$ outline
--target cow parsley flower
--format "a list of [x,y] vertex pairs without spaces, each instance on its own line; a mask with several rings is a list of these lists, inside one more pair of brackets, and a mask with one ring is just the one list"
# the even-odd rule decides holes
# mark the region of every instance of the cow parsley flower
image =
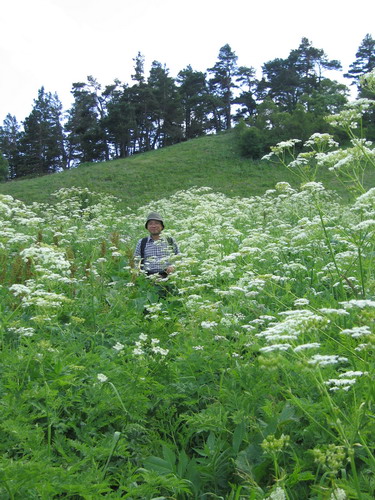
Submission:
[[113,349],[117,350],[115,351],[120,351],[124,349],[124,345],[118,342],[113,346]]
[[368,343],[362,343],[358,345],[355,349],[355,351],[361,351],[366,349],[370,347],[372,345]]
[[305,298],[299,298],[294,301],[294,306],[304,306],[309,304],[309,300]]
[[340,332],[341,334],[348,335],[354,338],[357,338],[365,336],[371,335],[371,331],[369,327],[370,326],[365,325],[363,326],[353,327],[349,329],[344,329]]
[[152,348],[151,346],[151,351],[156,354],[161,354],[159,355],[166,356],[169,352],[169,350],[168,349],[164,349],[158,346],[153,346]]
[[97,379],[101,382],[103,383],[107,381],[108,379],[109,378],[105,375],[101,373],[97,374]]
[[291,348],[291,345],[286,343],[284,344],[275,344],[264,347],[259,349],[262,352],[266,352],[281,351],[285,351]]
[[341,488],[337,488],[331,493],[330,500],[347,500],[346,492],[342,489]]
[[35,332],[34,328],[30,327],[20,327],[16,328],[10,327],[9,330],[22,336],[29,337],[33,336]]
[[133,352],[133,354],[137,356],[141,356],[145,353],[141,347],[138,346],[134,348],[132,352]]
[[355,378],[343,378],[339,379],[330,379],[325,382],[325,386],[326,385],[330,387],[330,391],[345,390],[345,391],[349,390],[351,386],[355,384],[356,380]]
[[347,362],[348,360],[347,358],[336,355],[323,355],[317,354],[312,357],[308,362],[310,364],[321,366],[326,366],[338,364],[340,362]]
[[286,496],[284,491],[281,487],[277,487],[270,495],[268,498],[271,500],[286,500]]
[[346,309],[351,309],[356,307],[360,309],[362,309],[366,307],[375,307],[375,301],[367,299],[353,299],[349,301],[340,302],[341,305]]
[[303,350],[317,348],[319,348],[321,344],[316,342],[314,343],[310,343],[304,344],[297,346],[292,350],[295,352],[299,352]]
[[214,321],[208,322],[210,321],[202,321],[201,323],[201,327],[206,329],[210,329],[215,327],[218,326],[218,323]]

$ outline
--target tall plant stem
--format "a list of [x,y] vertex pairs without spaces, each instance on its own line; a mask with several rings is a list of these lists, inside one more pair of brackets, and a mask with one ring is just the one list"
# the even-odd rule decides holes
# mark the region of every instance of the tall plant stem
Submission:
[[314,196],[314,198],[315,204],[317,209],[324,234],[325,239],[330,253],[331,258],[333,263],[339,280],[341,285],[341,289],[345,292],[343,286],[343,280],[339,269],[336,260],[331,243],[329,237],[327,229],[324,221],[322,212],[320,207],[317,201]]

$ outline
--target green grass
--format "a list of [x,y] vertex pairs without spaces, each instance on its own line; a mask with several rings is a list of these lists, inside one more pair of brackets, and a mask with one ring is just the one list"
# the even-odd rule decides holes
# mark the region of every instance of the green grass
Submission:
[[[50,194],[61,188],[76,187],[87,188],[92,191],[113,195],[120,199],[123,207],[136,208],[153,200],[171,195],[178,191],[196,187],[207,186],[228,196],[248,197],[263,194],[274,187],[277,182],[283,181],[290,182],[294,187],[298,187],[299,181],[282,166],[276,167],[269,162],[255,161],[241,157],[236,146],[235,136],[233,132],[228,132],[195,139],[172,146],[127,158],[100,163],[85,164],[68,171],[36,178],[22,179],[0,184],[0,193],[10,195],[27,203],[38,202],[55,202]],[[336,190],[345,197],[345,192],[331,173],[327,171],[320,174],[320,179],[327,188]],[[370,186],[375,184],[375,174],[368,180]]]
[[35,204],[31,209],[14,200],[4,199],[1,208],[0,263],[0,445],[0,500],[116,499],[139,500],[163,499],[194,500],[303,500],[374,499],[375,487],[371,472],[375,469],[374,375],[375,301],[374,265],[375,229],[372,220],[375,193],[362,197],[359,205],[338,203],[323,191],[275,191],[259,197],[233,199],[206,189],[193,189],[156,201],[158,209],[167,216],[167,230],[176,237],[181,249],[169,282],[155,285],[132,269],[131,259],[137,239],[144,234],[144,209],[131,216],[109,197],[93,196],[75,189],[68,192],[54,205]]
[[[69,172],[3,184],[2,191],[28,202],[43,201],[32,206],[1,196],[0,267],[0,496],[1,500],[114,499],[242,500],[375,499],[374,387],[375,291],[374,270],[375,226],[373,219],[375,188],[344,204],[315,183],[293,191],[284,181],[298,184],[286,167],[242,159],[236,152],[233,133],[202,138],[124,160],[80,167]],[[167,282],[154,283],[132,266],[136,241],[145,234],[144,215],[155,208],[166,217],[166,232],[177,239],[181,252],[174,260],[176,269]],[[355,178],[363,174],[363,162],[353,162],[343,173]],[[320,179],[328,188],[337,185],[327,171]],[[130,217],[127,206],[140,207]],[[75,186],[51,197],[58,188]],[[187,189],[192,186],[208,186],[212,189]]]

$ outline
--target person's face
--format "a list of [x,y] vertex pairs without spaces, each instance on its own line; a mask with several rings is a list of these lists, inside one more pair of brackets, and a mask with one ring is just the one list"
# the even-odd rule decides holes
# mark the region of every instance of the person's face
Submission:
[[151,236],[155,236],[160,235],[161,232],[163,228],[162,223],[159,221],[153,220],[153,219],[148,222],[147,227],[148,231],[150,232]]

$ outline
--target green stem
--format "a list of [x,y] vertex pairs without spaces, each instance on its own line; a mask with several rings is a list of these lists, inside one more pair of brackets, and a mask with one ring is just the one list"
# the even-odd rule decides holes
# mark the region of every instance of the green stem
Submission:
[[305,415],[307,415],[310,420],[312,421],[326,433],[332,437],[330,438],[336,439],[336,435],[331,432],[327,427],[322,424],[317,420],[311,414],[305,410],[299,402],[297,397],[291,392],[291,388],[287,391],[289,395],[290,395],[294,402]]
[[113,389],[125,413],[128,414],[128,412],[125,406],[117,389],[112,382],[108,382],[109,384]]
[[103,469],[103,479],[104,479],[111,459],[114,453],[119,441],[121,434],[120,432],[116,431],[113,436],[113,441],[111,450],[106,462],[106,463]]
[[350,458],[350,462],[354,480],[356,491],[357,489],[357,499],[360,500],[362,499],[362,495],[361,493],[359,481],[355,462],[354,457],[354,452],[352,448],[351,447],[348,451],[348,453]]
[[366,294],[364,280],[364,272],[363,268],[362,255],[361,248],[359,245],[358,249],[359,267],[360,271],[361,281],[362,293],[363,299],[366,299]]
[[340,282],[342,291],[345,293],[345,290],[343,286],[343,280],[339,269],[336,260],[330,240],[326,226],[324,222],[323,215],[318,203],[317,202],[315,198],[314,197],[315,204],[318,211],[319,216],[323,230],[324,235],[330,254],[333,263],[339,280]]

